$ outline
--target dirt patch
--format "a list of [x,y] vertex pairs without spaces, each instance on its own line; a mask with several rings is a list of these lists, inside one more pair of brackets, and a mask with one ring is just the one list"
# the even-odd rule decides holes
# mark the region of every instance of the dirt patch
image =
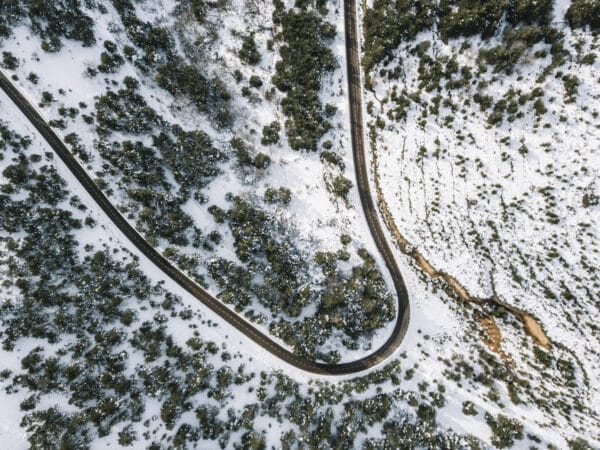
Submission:
[[524,327],[528,334],[534,338],[540,346],[550,350],[550,342],[539,323],[533,318],[529,314],[524,314],[521,320],[523,321]]
[[511,355],[505,352],[502,347],[503,339],[500,330],[497,325],[496,320],[491,315],[478,319],[484,333],[484,343],[488,348],[491,351],[499,355],[502,360],[506,362],[509,366],[514,367],[515,363]]

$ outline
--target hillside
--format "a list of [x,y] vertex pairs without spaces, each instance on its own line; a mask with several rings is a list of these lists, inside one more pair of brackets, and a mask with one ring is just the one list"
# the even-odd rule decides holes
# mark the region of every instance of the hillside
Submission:
[[[597,448],[600,444],[598,317],[600,122],[598,118],[600,2],[584,0],[451,1],[374,0],[358,7],[366,152],[373,198],[408,292],[411,313],[406,335],[397,353],[359,376],[316,376],[285,364],[214,313],[161,271],[106,216],[40,134],[4,93],[0,93],[0,339],[2,346],[0,441],[7,448],[91,448],[126,446],[133,448]],[[0,4],[1,69],[61,137],[110,201],[150,244],[189,277],[271,339],[308,361],[334,363],[354,361],[382,347],[399,319],[395,287],[361,205],[352,149],[343,1],[65,0],[54,2],[13,0]]]

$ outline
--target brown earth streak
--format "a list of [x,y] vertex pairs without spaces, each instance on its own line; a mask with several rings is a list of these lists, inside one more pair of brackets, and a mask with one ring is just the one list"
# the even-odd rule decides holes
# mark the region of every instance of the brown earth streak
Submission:
[[493,316],[487,316],[479,319],[479,322],[482,327],[485,334],[484,343],[488,348],[491,351],[499,355],[499,357],[511,367],[515,367],[515,362],[511,355],[505,352],[502,347],[502,343],[503,341],[501,333]]
[[[525,311],[510,305],[501,300],[495,295],[488,298],[479,298],[471,296],[466,288],[460,284],[458,280],[446,272],[436,270],[432,264],[422,255],[418,249],[414,248],[399,230],[390,211],[381,189],[377,161],[377,153],[375,143],[375,136],[373,128],[370,133],[371,165],[375,187],[375,192],[379,209],[382,215],[384,223],[393,237],[396,245],[401,252],[411,257],[420,270],[431,279],[442,279],[456,298],[464,302],[471,302],[479,305],[492,304],[498,307],[502,307],[522,322],[525,332],[539,345],[547,350],[551,350],[551,344],[537,320]],[[497,330],[497,326],[494,319],[494,325]]]

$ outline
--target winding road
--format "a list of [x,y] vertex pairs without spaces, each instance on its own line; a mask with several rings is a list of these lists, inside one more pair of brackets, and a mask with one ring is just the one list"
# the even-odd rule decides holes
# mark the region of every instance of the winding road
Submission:
[[294,354],[273,340],[205,290],[172,264],[144,239],[110,202],[79,162],[49,125],[6,76],[0,71],[0,87],[15,104],[38,131],[103,211],[128,239],[167,276],[171,278],[196,298],[226,321],[259,345],[280,359],[291,365],[308,372],[325,375],[344,375],[358,373],[371,368],[381,363],[395,351],[403,340],[409,321],[409,303],[407,291],[403,279],[379,222],[377,209],[371,195],[367,162],[364,147],[364,134],[362,112],[362,101],[356,6],[355,0],[346,0],[344,6],[348,79],[352,143],[357,182],[361,201],[371,234],[392,278],[397,296],[397,319],[392,333],[386,342],[372,354],[355,361],[337,364],[321,363],[305,359]]

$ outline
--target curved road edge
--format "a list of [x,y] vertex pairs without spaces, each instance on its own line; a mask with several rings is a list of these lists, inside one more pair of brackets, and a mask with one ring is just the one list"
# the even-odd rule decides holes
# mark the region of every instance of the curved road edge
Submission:
[[379,214],[372,197],[370,189],[368,165],[364,142],[364,124],[362,112],[363,103],[362,98],[361,70],[359,48],[356,0],[344,0],[344,7],[346,57],[350,110],[351,133],[354,163],[358,188],[362,206],[369,228],[378,249],[392,278],[397,297],[397,316],[395,326],[388,340],[375,352],[370,356],[376,356],[383,360],[390,356],[398,348],[405,337],[409,322],[410,314],[409,298],[405,283],[379,221]]
[[355,0],[345,0],[345,11],[346,46],[353,153],[358,187],[363,208],[371,233],[391,275],[397,293],[398,305],[397,320],[392,333],[386,342],[373,353],[355,361],[337,364],[315,362],[299,357],[273,340],[205,290],[174,266],[143,238],[112,204],[50,126],[4,74],[0,70],[0,87],[43,137],[96,203],[132,244],[164,273],[227,322],[260,346],[288,364],[308,372],[323,375],[342,375],[355,374],[369,369],[381,363],[395,351],[403,340],[408,324],[409,312],[408,295],[403,280],[392,253],[385,239],[370,192],[367,165],[365,160],[363,135],[362,108]]

